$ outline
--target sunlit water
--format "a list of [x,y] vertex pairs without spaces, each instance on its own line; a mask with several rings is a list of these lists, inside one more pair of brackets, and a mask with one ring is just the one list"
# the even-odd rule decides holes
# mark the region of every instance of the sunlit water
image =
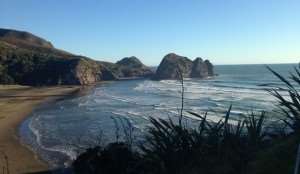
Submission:
[[[53,166],[60,166],[66,164],[76,157],[78,148],[96,144],[102,131],[102,142],[108,143],[116,140],[116,120],[124,119],[128,119],[134,128],[135,136],[140,137],[149,125],[149,117],[161,118],[166,119],[170,118],[176,121],[181,103],[181,87],[179,81],[169,80],[160,81],[142,80],[129,80],[127,81],[119,81],[100,84],[83,96],[76,97],[60,101],[50,105],[45,105],[35,110],[30,118],[25,121],[20,128],[20,133],[23,141],[40,154],[43,159],[47,161]],[[260,111],[264,110],[270,112],[275,108],[275,99],[266,92],[266,88],[277,86],[281,84],[276,77],[269,72],[264,65],[230,65],[226,66],[216,66],[215,71],[219,75],[211,79],[202,80],[198,79],[185,79],[184,84],[185,88],[184,101],[185,110],[184,114],[191,124],[195,122],[197,118],[186,112],[190,111],[202,114],[208,110],[208,118],[213,121],[217,120],[222,117],[230,105],[233,104],[231,119],[235,120],[252,111]],[[271,65],[271,67],[285,76],[287,76],[289,71],[296,65],[286,64],[284,65]]]

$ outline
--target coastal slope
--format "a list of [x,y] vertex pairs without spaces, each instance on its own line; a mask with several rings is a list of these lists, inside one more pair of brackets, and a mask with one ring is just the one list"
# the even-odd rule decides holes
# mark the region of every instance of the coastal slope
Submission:
[[[54,85],[87,85],[96,83],[105,80],[116,80],[125,77],[142,77],[147,76],[152,73],[150,69],[144,65],[136,58],[130,57],[125,64],[121,62],[128,59],[127,58],[115,63],[95,61],[94,59],[77,55],[55,48],[51,42],[27,32],[7,29],[0,29],[0,84],[15,84],[35,86]],[[138,61],[141,66],[132,67],[133,63]]]

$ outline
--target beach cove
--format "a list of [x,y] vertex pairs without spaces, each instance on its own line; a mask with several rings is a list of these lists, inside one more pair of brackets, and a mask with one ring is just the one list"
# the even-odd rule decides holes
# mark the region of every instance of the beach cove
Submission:
[[2,85],[0,88],[0,147],[1,154],[0,159],[1,168],[6,167],[6,163],[8,162],[8,169],[11,174],[18,173],[30,173],[44,171],[48,169],[48,167],[46,163],[40,160],[38,156],[25,145],[19,141],[18,129],[20,124],[24,121],[36,107],[43,103],[50,102],[70,96],[78,92],[81,87],[73,86],[51,87],[40,87],[38,88],[25,86],[11,85]]

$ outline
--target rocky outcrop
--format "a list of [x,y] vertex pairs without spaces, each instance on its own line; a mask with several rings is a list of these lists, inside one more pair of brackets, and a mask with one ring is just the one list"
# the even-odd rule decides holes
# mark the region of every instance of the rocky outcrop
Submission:
[[154,77],[154,79],[158,80],[167,79],[177,79],[181,76],[179,76],[179,70],[178,72],[179,68],[184,77],[190,77],[191,70],[192,66],[192,61],[190,60],[186,57],[180,56],[173,53],[170,53],[165,56],[158,67],[156,73]]
[[134,77],[148,77],[152,75],[153,75],[153,71],[148,67],[143,64],[139,59],[133,56],[131,57],[126,57],[116,63],[116,64],[118,67],[118,71],[119,77],[123,78]]
[[179,79],[181,73],[184,78],[204,78],[215,75],[214,74],[213,69],[213,65],[207,60],[203,61],[201,58],[197,58],[193,61],[192,61],[186,57],[180,56],[173,53],[170,53],[165,56],[157,69],[156,73],[154,77],[155,80],[172,79]]

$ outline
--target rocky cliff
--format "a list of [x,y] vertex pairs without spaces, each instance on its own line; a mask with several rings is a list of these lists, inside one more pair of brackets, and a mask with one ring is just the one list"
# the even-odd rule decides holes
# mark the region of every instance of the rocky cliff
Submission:
[[179,73],[181,73],[182,74],[184,78],[204,78],[215,75],[214,74],[213,69],[213,65],[207,60],[203,61],[201,58],[197,58],[193,61],[186,57],[180,56],[176,54],[172,53],[170,53],[165,56],[158,67],[156,73],[153,78],[153,79],[157,80],[170,79],[179,79],[180,75]]
[[44,39],[27,32],[4,29],[0,29],[0,84],[11,84],[34,85],[86,85],[95,83],[102,80],[115,80],[120,78],[139,77],[145,77],[151,75],[152,71],[144,65],[135,57],[125,58],[115,64],[107,62],[101,62],[85,57],[72,54],[62,50],[57,49],[48,41]]
[[117,78],[104,66],[89,58],[81,56],[77,56],[67,52],[54,48],[50,42],[27,32],[18,31],[14,30],[0,29],[0,84],[11,84],[34,85],[84,85],[96,83],[97,81],[104,80],[113,80]]

